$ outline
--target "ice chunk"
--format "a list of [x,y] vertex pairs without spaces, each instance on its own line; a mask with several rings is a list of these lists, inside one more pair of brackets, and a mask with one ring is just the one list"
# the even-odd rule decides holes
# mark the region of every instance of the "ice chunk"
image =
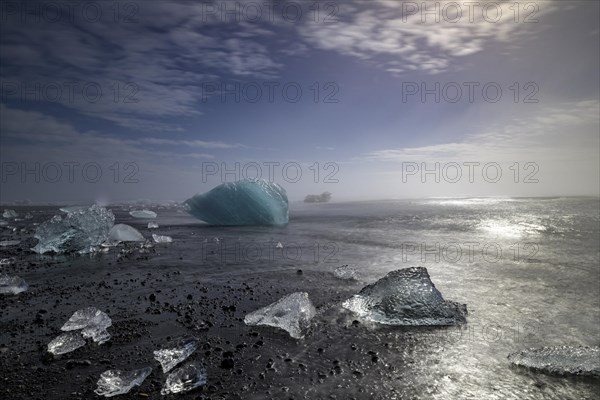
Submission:
[[108,315],[94,307],[89,307],[76,311],[70,318],[60,329],[64,331],[82,330],[81,334],[87,338],[92,338],[94,342],[101,344],[109,340],[111,335],[106,330],[113,323]]
[[140,241],[145,241],[145,239],[141,233],[136,229],[128,225],[124,224],[115,224],[111,229],[109,233],[108,240],[111,241],[119,241],[123,242]]
[[151,372],[153,368],[148,367],[132,371],[108,370],[102,373],[97,383],[96,394],[101,396],[110,397],[127,393],[135,386],[141,385],[146,378]]
[[368,321],[389,325],[451,325],[465,323],[467,312],[466,305],[444,300],[441,294],[435,287],[430,278],[426,268],[418,267],[412,267],[391,272],[376,282],[365,287],[357,294],[343,303],[343,307],[357,314]]
[[284,247],[282,243],[280,242],[278,242],[275,247],[275,248],[280,249],[282,249]]
[[83,338],[92,338],[92,340],[100,345],[110,340],[111,336],[106,329],[100,326],[91,326],[86,328],[81,331]]
[[185,201],[189,214],[211,225],[282,225],[288,223],[288,201],[286,191],[278,184],[261,179],[247,179],[234,182],[224,183],[203,194],[198,194]]
[[153,240],[157,243],[169,243],[173,241],[173,240],[170,236],[162,235],[152,234]]
[[66,206],[68,207],[63,207],[59,209],[59,210],[68,214],[71,213],[76,212],[80,212],[85,211],[90,207],[84,206]]
[[336,268],[335,269],[333,273],[335,277],[339,279],[348,280],[358,280],[358,274],[357,269],[355,266],[346,264]]
[[305,292],[296,292],[282,298],[276,302],[246,315],[244,321],[248,325],[266,325],[280,328],[287,331],[291,337],[298,339],[304,338],[302,332],[308,325],[310,321],[316,314],[316,309]]
[[17,294],[26,291],[28,288],[28,284],[21,278],[17,276],[0,275],[0,294]]
[[3,265],[10,265],[15,263],[16,261],[17,260],[13,257],[9,257],[11,258],[6,258],[0,259],[0,266]]
[[171,348],[154,351],[154,358],[160,362],[164,373],[168,372],[191,355],[198,347],[198,340],[195,338],[185,338],[177,341],[174,346]]
[[107,239],[110,231],[114,223],[114,216],[111,211],[97,205],[94,205],[87,209],[75,211],[69,213],[63,218],[58,215],[38,226],[34,237],[40,241],[32,250],[41,254],[48,252],[63,253],[76,251],[83,253],[92,251],[94,247],[99,245]]
[[132,211],[129,213],[132,217],[137,218],[147,219],[152,218],[156,218],[157,216],[158,215],[154,212],[146,209],[142,210],[136,210]]
[[6,240],[4,241],[0,241],[0,247],[5,247],[18,245],[21,242],[18,240]]
[[162,395],[166,395],[172,393],[186,392],[203,385],[207,383],[206,371],[199,363],[189,363],[179,368],[168,375],[164,386],[161,392]]
[[4,217],[2,218],[14,218],[18,217],[18,214],[13,210],[9,209],[5,209],[2,216]]
[[51,353],[56,355],[65,354],[73,351],[85,345],[86,342],[79,332],[68,332],[60,335],[50,342],[47,346],[47,350]]
[[147,228],[150,229],[155,229],[159,228],[159,225],[155,222],[149,222]]
[[585,376],[600,377],[600,347],[589,347],[579,346],[575,347],[563,346],[550,347],[534,348],[510,354],[507,359],[514,365],[526,367],[552,374],[567,375],[578,375]]

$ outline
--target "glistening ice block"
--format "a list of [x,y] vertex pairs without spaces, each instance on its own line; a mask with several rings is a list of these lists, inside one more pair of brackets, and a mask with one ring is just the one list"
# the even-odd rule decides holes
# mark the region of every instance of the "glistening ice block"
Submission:
[[429,276],[426,268],[418,267],[412,267],[391,272],[376,282],[365,287],[357,294],[343,303],[343,307],[353,312],[368,321],[389,325],[454,325],[466,322],[467,309],[466,305],[444,300],[441,294],[435,287]]
[[587,347],[579,346],[575,347],[565,346],[550,347],[534,348],[510,354],[507,359],[514,365],[533,369],[552,374],[565,375],[574,375],[600,377],[600,347]]
[[280,328],[287,331],[293,338],[300,339],[304,337],[303,332],[309,325],[311,320],[316,314],[316,309],[305,292],[297,292],[288,295],[269,305],[246,315],[243,321],[248,325],[266,325]]
[[92,251],[94,247],[99,245],[107,239],[110,231],[114,223],[114,216],[111,211],[97,205],[94,205],[89,208],[84,210],[75,210],[68,213],[66,217],[56,215],[51,219],[43,223],[37,227],[34,237],[40,241],[37,244],[32,250],[40,254],[52,252],[59,254],[78,251],[77,252],[84,253]]
[[185,201],[189,213],[193,216],[212,225],[283,225],[288,223],[288,199],[285,189],[278,184],[261,179],[247,179],[234,182],[224,183],[203,194],[199,194]]

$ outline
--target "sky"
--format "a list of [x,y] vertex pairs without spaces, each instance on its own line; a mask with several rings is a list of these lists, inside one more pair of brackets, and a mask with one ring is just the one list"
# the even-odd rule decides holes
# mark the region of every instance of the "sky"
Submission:
[[33,203],[66,203],[182,200],[226,181],[258,176],[282,184],[293,202],[327,190],[333,194],[332,201],[459,196],[565,196],[600,195],[599,4],[591,1],[480,2],[329,1],[91,1],[1,1],[0,14],[0,202],[29,201]]

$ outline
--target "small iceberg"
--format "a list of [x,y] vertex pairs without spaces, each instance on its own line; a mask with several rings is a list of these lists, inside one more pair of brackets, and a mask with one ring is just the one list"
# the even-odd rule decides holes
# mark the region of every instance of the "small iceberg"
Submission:
[[18,217],[18,215],[14,210],[10,209],[5,209],[2,216],[4,217],[2,218],[13,218],[13,219]]
[[195,338],[185,338],[177,341],[174,347],[165,349],[158,350],[153,352],[155,359],[161,364],[163,372],[167,373],[177,365],[189,357],[198,347],[198,340]]
[[17,260],[13,257],[9,257],[11,258],[6,258],[0,259],[0,266],[5,265],[10,265],[15,263],[16,261]]
[[70,213],[77,212],[82,212],[86,211],[89,207],[85,206],[66,206],[68,207],[63,207],[59,209],[61,211],[68,214]]
[[43,223],[37,227],[34,237],[39,241],[32,250],[37,253],[42,254],[49,252],[53,252],[58,254],[72,252],[87,253],[93,251],[95,247],[107,240],[111,229],[114,224],[114,216],[111,211],[97,205],[93,205],[87,209],[74,211],[67,214],[64,218],[59,215],[55,215],[52,219]]
[[0,241],[0,247],[6,247],[18,245],[21,242],[18,240],[6,240],[4,241]]
[[28,284],[21,278],[17,276],[0,275],[0,294],[17,294],[26,291],[28,288]]
[[155,242],[156,243],[169,243],[173,241],[173,240],[170,236],[162,235],[152,234],[153,239]]
[[304,200],[305,203],[328,203],[331,198],[332,194],[329,192],[323,192],[322,194],[318,195],[307,195]]
[[355,266],[346,264],[338,267],[334,269],[333,273],[336,278],[344,280],[358,280],[358,272],[356,267]]
[[162,395],[185,392],[189,391],[203,385],[207,382],[206,370],[202,366],[197,363],[190,363],[179,368],[168,375],[164,386],[161,391]]
[[159,228],[159,225],[155,222],[149,222],[147,226],[147,229],[155,229]]
[[150,210],[145,209],[143,210],[138,210],[130,211],[129,213],[132,217],[136,218],[145,219],[152,219],[157,217],[156,213]]
[[289,333],[292,338],[300,339],[304,337],[302,331],[309,325],[310,321],[316,314],[316,309],[305,292],[296,292],[282,298],[276,302],[246,315],[243,321],[248,325],[266,325],[283,329]]
[[94,307],[89,307],[76,311],[70,318],[61,328],[62,331],[66,331],[81,330],[81,334],[86,338],[91,338],[99,344],[103,344],[110,339],[110,335],[107,331],[107,328],[111,326],[112,322],[108,315]]
[[508,360],[514,365],[529,368],[551,374],[564,375],[572,375],[596,377],[600,377],[600,347],[590,347],[578,346],[574,347],[566,346],[558,346],[554,347],[549,347],[533,348],[513,353],[508,356]]
[[132,242],[145,241],[144,236],[136,229],[128,225],[124,224],[115,224],[111,229],[108,236],[108,242]]
[[100,396],[109,397],[127,393],[135,386],[141,385],[146,378],[151,372],[153,368],[148,367],[132,371],[108,370],[102,373],[97,383],[97,388],[95,389],[95,393]]
[[288,223],[289,215],[287,195],[285,189],[278,184],[261,179],[245,179],[235,182],[230,182],[222,184],[203,194],[198,194],[184,202],[189,214],[211,225],[283,225]]
[[426,268],[418,267],[412,267],[391,272],[376,282],[365,287],[356,295],[344,302],[342,306],[368,321],[388,325],[410,325],[414,326],[435,325],[453,325],[466,323],[467,310],[466,305],[444,300],[441,294],[431,280]]
[[280,249],[282,249],[284,247],[282,243],[280,242],[278,242],[275,247],[275,248]]
[[68,332],[60,335],[50,342],[47,346],[47,351],[55,355],[65,354],[73,351],[85,345],[86,341],[79,332]]

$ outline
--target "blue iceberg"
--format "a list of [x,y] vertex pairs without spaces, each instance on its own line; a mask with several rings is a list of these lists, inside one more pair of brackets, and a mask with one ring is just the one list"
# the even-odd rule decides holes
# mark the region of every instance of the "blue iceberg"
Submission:
[[235,182],[224,183],[203,194],[196,195],[184,202],[187,207],[187,211],[194,217],[213,225],[283,225],[288,223],[289,214],[286,190],[278,184],[261,179],[246,179]]

